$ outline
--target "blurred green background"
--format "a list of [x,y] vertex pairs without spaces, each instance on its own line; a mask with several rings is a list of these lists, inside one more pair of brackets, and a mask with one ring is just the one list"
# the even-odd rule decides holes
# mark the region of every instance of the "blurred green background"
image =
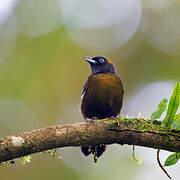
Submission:
[[[84,81],[90,73],[89,65],[83,60],[83,56],[90,56],[103,55],[109,57],[114,63],[124,83],[125,95],[122,113],[131,117],[137,116],[140,111],[144,118],[148,118],[162,98],[169,98],[175,83],[180,80],[180,2],[176,0],[125,0],[116,1],[100,0],[96,1],[70,0],[0,0],[0,136],[4,136],[51,125],[83,121],[79,108],[81,91]],[[0,165],[0,179],[5,180],[13,179],[18,180],[42,179],[46,180],[67,179],[83,180],[88,179],[109,179],[114,180],[118,179],[135,180],[167,178],[159,168],[156,161],[156,150],[136,147],[136,155],[141,157],[143,164],[139,166],[131,159],[132,147],[111,145],[96,166],[92,157],[85,158],[80,152],[80,148],[65,148],[58,150],[56,159],[47,154],[42,153],[34,155],[31,164],[22,165],[17,159],[16,165]],[[167,169],[173,177],[180,178],[177,165]],[[162,151],[161,156],[162,163],[169,153]]]

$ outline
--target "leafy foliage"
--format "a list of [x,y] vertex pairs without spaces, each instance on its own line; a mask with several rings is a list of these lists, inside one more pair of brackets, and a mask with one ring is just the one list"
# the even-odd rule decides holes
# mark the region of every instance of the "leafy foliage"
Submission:
[[180,158],[180,153],[174,153],[170,155],[166,160],[164,164],[164,166],[170,166],[176,164]]
[[174,117],[174,121],[171,126],[172,128],[179,129],[180,131],[180,113],[178,114]]
[[[167,127],[172,127],[177,129],[180,128],[180,113],[176,115],[176,113],[178,109],[180,102],[180,83],[177,83],[175,86],[174,90],[169,103],[167,112],[166,116],[162,122],[163,125]],[[176,164],[180,158],[180,153],[175,153],[173,154],[172,154],[167,158],[165,162],[165,166],[170,166]]]
[[[180,82],[178,82],[175,86],[173,92],[173,93],[170,99],[168,106],[167,113],[163,121],[162,120],[162,125],[166,127],[180,129],[180,113],[178,114],[176,114],[180,103]],[[160,118],[163,112],[166,110],[167,106],[167,99],[163,99],[158,106],[157,110],[151,114],[151,121],[153,121]],[[164,166],[170,166],[176,164],[180,158],[180,153],[173,153],[167,158],[164,164]]]
[[168,107],[167,113],[163,121],[162,120],[162,125],[167,126],[165,127],[170,127],[173,122],[174,122],[174,118],[178,109],[180,102],[180,83],[177,83],[175,86],[174,90],[169,102]]
[[167,108],[167,104],[168,100],[164,98],[165,99],[162,99],[158,106],[156,111],[152,113],[150,118],[151,120],[152,121],[153,121],[160,118],[162,114],[166,109]]

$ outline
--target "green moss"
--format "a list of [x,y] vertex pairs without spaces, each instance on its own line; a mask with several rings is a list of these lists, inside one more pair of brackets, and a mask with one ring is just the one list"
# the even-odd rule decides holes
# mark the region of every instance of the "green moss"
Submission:
[[109,126],[110,127],[118,126],[117,125],[118,121],[111,119],[107,121],[105,121]]
[[[84,140],[84,139],[83,135],[79,134],[78,133],[78,138],[79,136],[80,141]],[[73,137],[75,134],[75,138],[77,134],[76,133],[72,133],[74,134]]]
[[23,143],[21,146],[21,148],[27,149],[29,146],[27,143]]
[[176,140],[175,137],[171,136],[169,136],[169,139],[172,141]]
[[5,146],[5,149],[9,152],[13,152],[15,147],[8,144]]
[[35,143],[37,142],[32,139],[31,146],[32,144],[33,148],[37,147],[38,145],[38,143]]
[[107,120],[104,122],[108,124],[108,127],[113,129],[118,130],[119,128],[118,124],[123,124],[121,125],[127,126],[125,127],[131,130],[134,130],[144,132],[149,132],[151,131],[162,134],[169,134],[170,130],[172,135],[173,134],[177,133],[177,130],[176,132],[174,131],[161,126],[162,125],[157,124],[153,124],[152,122],[148,120],[144,120],[140,118],[141,119],[137,118],[132,119],[126,118],[128,119],[122,119],[124,118],[120,117],[117,120],[113,120],[111,119],[107,121]]

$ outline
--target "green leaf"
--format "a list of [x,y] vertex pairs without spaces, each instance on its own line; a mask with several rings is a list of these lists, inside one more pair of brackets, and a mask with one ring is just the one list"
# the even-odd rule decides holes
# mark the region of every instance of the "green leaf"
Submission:
[[167,113],[163,121],[162,120],[162,125],[167,126],[165,127],[170,127],[174,120],[174,118],[178,109],[180,101],[180,83],[177,83],[175,86],[174,90],[169,102],[168,107]]
[[32,156],[30,155],[26,156],[25,156],[20,159],[22,159],[22,163],[23,165],[27,163],[30,163],[31,161]]
[[171,127],[176,129],[180,129],[180,113],[178,114],[174,117],[174,121],[171,126]]
[[162,99],[158,106],[156,111],[152,113],[150,118],[151,120],[152,121],[153,121],[160,118],[162,114],[166,109],[167,108],[167,104],[168,100],[164,98],[165,99]]
[[171,154],[166,160],[164,164],[164,166],[171,166],[177,163],[180,158],[180,153],[173,153],[175,154]]
[[180,121],[180,113],[179,113],[175,115],[174,120],[177,121],[175,120]]

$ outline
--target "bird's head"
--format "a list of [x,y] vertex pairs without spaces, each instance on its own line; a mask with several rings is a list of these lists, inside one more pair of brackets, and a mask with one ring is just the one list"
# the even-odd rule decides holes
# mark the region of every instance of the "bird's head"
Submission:
[[92,74],[101,73],[105,73],[109,72],[112,73],[116,73],[116,71],[115,67],[109,59],[102,56],[96,56],[92,58],[88,57],[84,57],[85,60],[90,64],[91,68]]

